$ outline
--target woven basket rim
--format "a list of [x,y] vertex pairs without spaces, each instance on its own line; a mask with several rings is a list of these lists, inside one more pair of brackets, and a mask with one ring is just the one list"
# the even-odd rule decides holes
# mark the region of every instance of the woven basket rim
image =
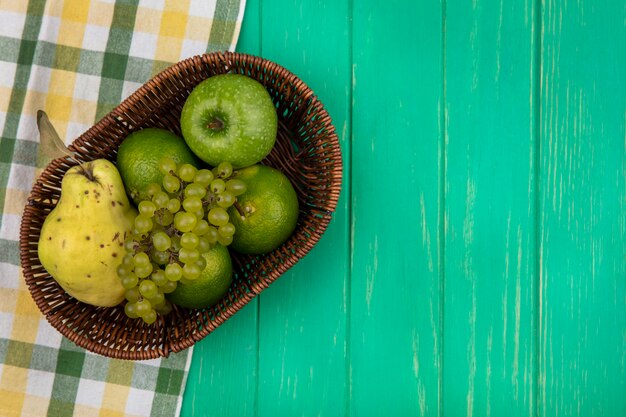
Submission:
[[285,74],[295,81],[293,89],[308,102],[309,108],[315,108],[326,129],[326,141],[332,158],[327,171],[330,179],[327,201],[318,221],[316,232],[311,234],[304,246],[286,258],[286,262],[273,269],[259,281],[251,285],[250,292],[238,299],[212,322],[171,345],[167,339],[162,345],[149,350],[122,350],[99,343],[95,344],[92,340],[64,325],[63,320],[51,313],[56,313],[46,298],[36,296],[41,290],[35,282],[35,275],[45,273],[43,267],[32,268],[32,245],[29,241],[33,228],[31,216],[34,205],[42,203],[39,194],[43,193],[41,179],[45,175],[52,175],[60,167],[68,164],[68,158],[57,159],[48,164],[40,174],[29,193],[20,227],[20,260],[29,292],[46,319],[56,330],[79,346],[93,352],[113,358],[136,360],[151,359],[168,356],[172,352],[184,350],[205,337],[233,315],[294,265],[316,245],[328,226],[336,209],[342,185],[342,159],[339,141],[329,114],[310,87],[296,75],[277,63],[255,55],[233,52],[213,52],[188,58],[171,65],[161,71],[150,79],[72,142],[68,147],[76,153],[78,158],[85,161],[97,158],[89,155],[88,149],[102,131],[123,121],[126,112],[148,94],[152,93],[164,83],[181,75],[189,65],[200,66],[207,65],[216,61],[225,68],[234,68],[233,63],[240,62],[259,67],[268,72]]

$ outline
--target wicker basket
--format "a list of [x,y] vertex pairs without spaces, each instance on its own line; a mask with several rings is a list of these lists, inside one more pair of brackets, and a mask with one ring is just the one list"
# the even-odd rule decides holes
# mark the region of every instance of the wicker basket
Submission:
[[233,283],[226,296],[216,305],[207,309],[186,309],[175,307],[171,313],[150,326],[126,317],[121,306],[113,308],[98,308],[80,302],[65,293],[40,264],[37,253],[37,246],[43,221],[56,204],[60,195],[60,186],[63,175],[75,163],[69,159],[55,159],[41,174],[34,185],[25,208],[20,231],[20,256],[26,282],[34,300],[45,317],[58,331],[81,347],[108,357],[137,360],[162,357],[189,347],[206,336],[239,310],[310,251],[326,229],[336,206],[341,187],[342,165],[340,148],[330,117],[312,91],[297,77],[277,64],[261,58],[243,54],[225,52],[193,57],[175,64],[154,77],[90,129],[74,141],[70,147],[82,161],[104,158],[114,161],[120,143],[131,132],[148,127],[165,128],[180,135],[179,116],[186,97],[197,84],[210,76],[228,72],[246,74],[261,82],[269,92],[277,106],[279,130],[276,146],[263,163],[279,169],[289,177],[297,192],[300,204],[299,218],[296,230],[289,240],[273,252],[260,256],[244,256],[232,253],[235,272]]

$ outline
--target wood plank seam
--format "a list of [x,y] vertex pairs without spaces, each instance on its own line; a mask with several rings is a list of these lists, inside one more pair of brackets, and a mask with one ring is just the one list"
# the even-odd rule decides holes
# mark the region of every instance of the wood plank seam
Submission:
[[442,82],[441,91],[441,101],[439,105],[440,118],[439,161],[440,170],[439,175],[439,209],[438,218],[439,226],[438,230],[439,236],[439,332],[438,336],[440,341],[437,354],[439,365],[438,375],[439,383],[438,389],[439,405],[439,417],[445,416],[444,368],[445,364],[444,359],[445,340],[444,336],[445,318],[445,298],[446,278],[445,274],[446,244],[446,175],[447,169],[446,146],[448,138],[447,123],[447,91],[446,87],[447,65],[446,59],[447,23],[446,15],[447,13],[447,0],[441,0],[441,25],[442,29],[441,40],[441,78]]
[[350,139],[346,141],[347,147],[347,152],[346,159],[349,161],[348,166],[350,167],[345,174],[349,192],[347,204],[348,220],[346,225],[348,229],[346,233],[349,239],[348,245],[348,260],[345,297],[346,312],[345,319],[345,376],[346,380],[345,387],[345,404],[344,415],[347,416],[351,415],[352,372],[351,351],[351,344],[352,300],[351,296],[354,250],[353,206],[353,202],[351,193],[353,181],[353,161],[352,144],[354,140],[353,135],[353,100],[355,84],[354,63],[354,50],[353,45],[354,35],[354,0],[348,0],[348,22],[347,26],[348,32],[348,51],[350,59],[350,75],[349,79],[350,83],[348,90],[348,123],[346,137]]
[[531,94],[533,113],[532,129],[534,136],[533,162],[534,166],[534,202],[535,220],[533,240],[533,245],[535,253],[534,265],[535,287],[533,305],[530,310],[533,314],[533,333],[534,341],[532,345],[534,350],[532,357],[535,358],[533,366],[534,377],[533,390],[531,398],[534,402],[530,408],[535,417],[539,417],[541,413],[539,397],[539,387],[541,387],[541,320],[540,316],[541,306],[541,273],[542,269],[541,262],[541,219],[539,215],[541,208],[541,119],[542,69],[543,31],[543,0],[533,0],[533,39],[534,47],[533,64],[531,80],[532,85]]

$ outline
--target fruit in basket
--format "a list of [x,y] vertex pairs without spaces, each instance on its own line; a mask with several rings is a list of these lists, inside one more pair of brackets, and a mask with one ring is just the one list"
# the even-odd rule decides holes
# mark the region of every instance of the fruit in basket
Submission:
[[261,83],[249,77],[239,74],[223,74],[210,77],[196,86],[186,100],[181,113],[181,126],[183,137],[191,149],[198,157],[213,167],[222,161],[230,161],[235,168],[246,167],[259,162],[269,154],[275,143],[277,131],[277,116],[275,107],[268,92]]
[[281,172],[273,168],[262,165],[255,165],[237,171],[233,178],[242,180],[247,186],[247,191],[238,197],[238,206],[229,208],[231,220],[235,228],[235,232],[231,248],[238,252],[248,254],[260,254],[272,251],[286,241],[295,229],[298,218],[299,210],[297,195],[289,179]]
[[61,187],[61,195],[57,205],[47,216],[42,226],[38,248],[38,255],[42,265],[67,293],[83,302],[97,306],[115,306],[124,299],[124,289],[117,278],[116,270],[124,255],[124,239],[131,230],[136,211],[127,198],[120,175],[115,165],[104,159],[98,159],[70,168],[63,177]]
[[205,268],[197,279],[191,281],[184,279],[181,280],[174,291],[166,296],[174,304],[187,308],[202,308],[211,306],[218,302],[227,292],[232,282],[232,263],[230,255],[227,248],[218,244],[202,255],[207,263]]
[[183,139],[175,134],[164,129],[154,128],[146,128],[130,134],[120,145],[117,156],[117,165],[129,196],[137,204],[142,200],[149,199],[146,188],[152,183],[161,183],[163,176],[158,167],[159,160],[164,157],[169,157],[177,163],[186,163],[198,167],[200,162],[191,151]]
[[[139,213],[135,219],[132,232],[125,242],[126,253],[117,271],[120,281],[125,290],[125,313],[131,318],[140,318],[149,325],[157,320],[158,314],[165,315],[172,309],[165,295],[175,291],[180,281],[188,283],[216,273],[216,267],[227,267],[224,262],[210,265],[220,253],[208,257],[214,247],[230,245],[235,230],[227,211],[236,201],[236,197],[247,190],[243,180],[230,178],[233,174],[232,164],[223,162],[213,169],[197,169],[189,164],[177,164],[172,158],[161,158],[158,164],[162,177],[161,184],[151,183],[147,188],[150,199],[139,202]],[[231,262],[223,273],[232,273]],[[222,282],[226,279],[218,274],[215,278]]]

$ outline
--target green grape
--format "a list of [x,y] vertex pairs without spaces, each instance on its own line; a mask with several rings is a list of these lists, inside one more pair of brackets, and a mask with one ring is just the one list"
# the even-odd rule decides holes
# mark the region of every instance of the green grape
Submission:
[[195,249],[198,245],[199,241],[199,237],[193,232],[187,232],[182,235],[180,241],[182,249],[183,248],[191,249]]
[[233,195],[238,196],[246,192],[247,187],[244,181],[243,181],[239,179],[229,179],[226,183],[226,190],[227,190],[233,194]]
[[165,300],[164,295],[158,288],[156,294],[152,297],[148,298],[154,308],[161,305]]
[[186,279],[183,275],[183,277],[179,282],[179,284],[190,284],[193,280]]
[[[204,236],[203,236],[199,238],[198,246],[195,248],[202,254],[208,252],[211,248],[211,243],[210,243],[208,238]],[[215,243],[217,240],[217,235],[215,238]]]
[[208,222],[207,221],[203,219],[199,219],[195,227],[192,232],[194,234],[197,236],[201,236],[205,235],[208,231],[210,226]]
[[226,236],[218,235],[218,243],[219,243],[224,246],[228,246],[232,243],[233,239],[233,236]]
[[188,263],[183,266],[183,277],[189,280],[193,280],[197,279],[200,275],[202,271],[195,263]]
[[210,190],[214,193],[218,194],[224,191],[225,189],[225,183],[223,179],[217,178],[212,181],[210,185]]
[[150,262],[146,265],[139,265],[135,266],[135,274],[140,278],[144,278],[149,277],[153,270],[153,266]]
[[167,226],[171,224],[173,221],[174,216],[173,215],[168,209],[161,209],[157,211],[157,215],[154,217],[157,219],[157,223],[158,223],[163,226]]
[[178,235],[174,235],[172,236],[171,237],[171,251],[174,251],[172,252],[177,253],[180,249],[181,247],[180,242],[180,238]]
[[187,182],[191,182],[193,181],[196,174],[196,169],[193,165],[186,163],[185,164],[181,164],[178,168],[178,175],[183,181]]
[[151,197],[153,197],[157,192],[161,191],[161,186],[157,183],[150,183],[146,188],[146,194]]
[[134,226],[131,231],[138,243],[138,245],[137,250],[141,250],[141,247],[143,243],[142,241],[149,235],[149,232],[142,232],[138,231]]
[[169,314],[172,310],[172,305],[166,298],[163,303],[158,305],[159,306],[154,306],[155,310],[161,315],[165,315]]
[[231,176],[233,172],[233,168],[231,163],[226,161],[220,163],[217,167],[218,174],[220,178],[227,178]]
[[134,266],[134,258],[132,254],[128,253],[126,253],[123,258],[122,261],[121,265],[124,265],[130,267],[128,268],[133,268]]
[[165,174],[169,174],[173,171],[174,172],[176,172],[177,165],[175,161],[171,158],[167,157],[164,157],[159,160],[158,166],[161,173],[165,175]]
[[130,275],[132,272],[132,267],[128,265],[126,265],[122,263],[118,266],[116,270],[118,277],[123,278]]
[[152,261],[153,261],[159,265],[165,265],[169,263],[169,252],[163,251],[154,250],[151,254],[151,257]]
[[169,236],[164,232],[160,231],[161,232],[157,232],[152,235],[152,240],[154,247],[157,251],[165,251],[169,248],[171,244],[171,240]]
[[126,289],[125,294],[125,298],[128,302],[133,303],[137,302],[141,296],[138,288],[136,287],[132,287],[134,288]]
[[142,317],[143,322],[147,324],[151,324],[155,322],[157,318],[156,311],[152,310],[150,310],[146,315]]
[[224,225],[229,222],[229,216],[227,212],[223,208],[219,207],[212,207],[209,212],[207,218],[210,223],[216,226],[220,226]]
[[124,307],[124,311],[125,313],[128,317],[133,319],[138,318],[136,302],[128,302]]
[[151,218],[146,216],[142,214],[139,214],[136,218],[135,216],[134,224],[135,228],[141,233],[148,233],[153,227],[153,222]]
[[194,264],[201,270],[199,271],[204,271],[207,265],[207,262],[205,258],[201,256],[200,258],[195,261],[194,260]]
[[201,169],[196,172],[196,175],[193,182],[198,183],[205,187],[209,187],[208,186],[213,179],[214,177],[213,173],[210,170],[206,169]]
[[[192,262],[196,260],[200,257],[200,254],[198,250],[181,247],[181,248],[178,255],[179,256],[179,260],[184,263],[188,263]],[[182,238],[181,241],[182,243]]]
[[156,208],[155,204],[151,201],[145,200],[146,201],[141,201],[138,206],[138,209],[139,213],[147,217],[151,217],[154,215]]
[[167,294],[172,292],[176,289],[177,285],[177,281],[168,281],[168,282],[158,288],[165,294]]
[[218,229],[218,234],[224,237],[234,236],[235,232],[235,226],[231,223],[229,222],[224,225],[220,226]]
[[210,226],[209,232],[206,235],[206,237],[210,245],[211,245],[216,243],[218,238],[218,229],[214,226]]
[[152,202],[156,205],[157,209],[165,208],[170,200],[169,196],[166,192],[159,190],[161,191],[156,192],[152,198]]
[[130,289],[136,287],[138,283],[138,278],[136,274],[134,273],[130,273],[130,274],[123,277],[122,276],[121,282],[122,286],[126,289]]
[[147,297],[145,298],[150,298],[154,297],[157,293],[158,291],[157,286],[152,280],[148,279],[143,279],[139,285],[139,290],[142,296]]
[[134,262],[136,267],[139,266],[143,266],[150,265],[150,260],[149,256],[145,253],[144,252],[140,252],[135,255],[134,256]]
[[148,300],[144,298],[136,302],[136,307],[138,316],[142,317],[150,311],[152,310],[152,308],[151,304]]
[[124,247],[125,249],[129,254],[134,253],[137,248],[138,250],[138,242],[132,237],[128,237],[124,242]]
[[217,205],[223,208],[227,208],[233,205],[236,200],[235,196],[232,192],[228,191],[223,191],[223,192],[217,195],[216,199]]
[[202,198],[206,195],[207,189],[206,191],[206,187],[199,183],[195,182],[190,184],[186,187],[184,193],[186,198],[187,197],[195,197]]
[[153,309],[152,309],[147,313],[142,317],[142,318],[145,323],[149,325],[153,324],[157,319],[157,314],[155,310]]
[[181,204],[180,200],[177,198],[173,198],[169,200],[169,201],[166,208],[170,213],[174,214],[178,212],[180,210]]
[[168,280],[163,269],[158,269],[152,272],[151,279],[157,286],[160,286],[167,282]]
[[181,185],[180,180],[176,177],[170,174],[165,174],[162,181],[163,188],[166,192],[170,193],[174,193],[178,191],[180,189]]
[[174,217],[174,224],[175,228],[181,232],[188,232],[194,229],[197,223],[197,217],[193,213],[185,212],[177,212]]
[[171,263],[166,266],[164,272],[165,276],[169,282],[170,281],[174,282],[181,279],[183,271],[181,265],[177,263]]
[[183,200],[182,205],[185,210],[189,212],[196,212],[202,210],[203,205],[202,202],[200,198],[195,196],[190,196],[192,197],[187,197]]

